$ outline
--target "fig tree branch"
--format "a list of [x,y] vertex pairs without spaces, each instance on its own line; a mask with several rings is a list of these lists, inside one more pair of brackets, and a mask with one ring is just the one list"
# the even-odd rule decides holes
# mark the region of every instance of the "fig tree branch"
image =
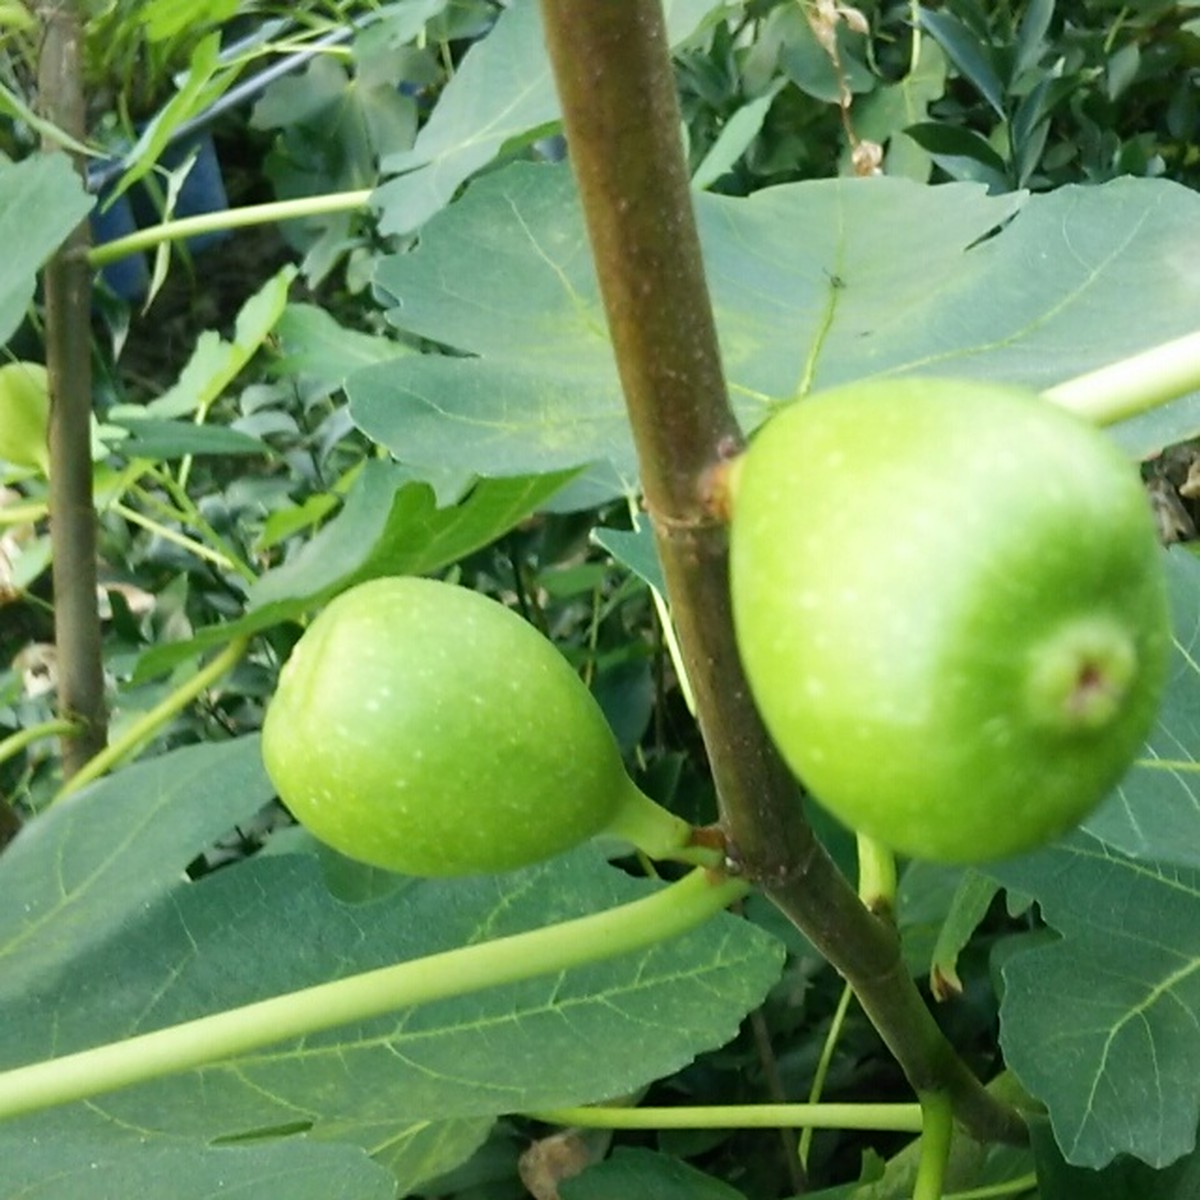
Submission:
[[901,960],[897,935],[890,923],[869,913],[812,833],[802,814],[797,786],[768,739],[749,694],[734,642],[728,585],[726,528],[707,490],[715,467],[738,452],[742,439],[728,403],[680,141],[680,120],[660,0],[620,0],[610,3],[542,0],[543,19],[568,141],[638,455],[646,505],[654,526],[679,640],[721,804],[723,824],[743,871],[789,916],[853,987],[861,1003],[920,1095],[943,1091],[951,1097],[956,1117],[978,1138],[1022,1141],[1026,1128],[1018,1112],[987,1093],[944,1038]]
[[[106,744],[106,726],[99,615],[97,606],[96,523],[92,489],[91,434],[91,270],[86,258],[89,236],[86,219],[71,233],[46,266],[44,274],[46,342],[51,401],[49,438],[50,468],[50,507],[59,709],[62,716],[77,723],[77,730],[62,737],[63,774],[69,778]],[[86,137],[82,76],[81,31],[76,5],[62,0],[46,0],[38,6],[44,34],[39,65],[39,102],[42,116],[80,143]],[[46,141],[46,152],[64,152],[56,144]]]

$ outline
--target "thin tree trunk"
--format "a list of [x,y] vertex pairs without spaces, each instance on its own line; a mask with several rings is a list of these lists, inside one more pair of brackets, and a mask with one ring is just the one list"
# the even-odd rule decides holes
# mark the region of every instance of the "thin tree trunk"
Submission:
[[[90,348],[91,272],[86,256],[90,233],[86,220],[74,230],[47,265],[44,274],[46,342],[51,398],[50,434],[50,523],[52,546],[59,713],[79,723],[78,732],[62,737],[63,774],[69,778],[106,743],[106,727],[100,630],[96,586],[96,517],[93,503],[90,432],[92,386]],[[39,69],[39,104],[42,115],[79,141],[86,136],[81,64],[81,29],[77,6],[69,0],[49,0],[38,7],[44,33]],[[61,150],[48,140],[46,150]],[[82,174],[82,163],[76,158],[75,167]]]
[[797,785],[775,751],[753,705],[734,641],[728,583],[727,529],[709,493],[714,468],[741,448],[740,434],[728,405],[680,140],[680,120],[660,0],[541,0],[547,39],[563,111],[570,157],[578,185],[638,454],[646,505],[653,522],[679,639],[721,804],[722,819],[742,868],[844,976],[918,1092],[943,1090],[952,1096],[957,1117],[979,1139],[1022,1142],[1028,1134],[1019,1112],[988,1094],[942,1034],[901,960],[899,939],[891,923],[868,912],[815,837],[803,816]]

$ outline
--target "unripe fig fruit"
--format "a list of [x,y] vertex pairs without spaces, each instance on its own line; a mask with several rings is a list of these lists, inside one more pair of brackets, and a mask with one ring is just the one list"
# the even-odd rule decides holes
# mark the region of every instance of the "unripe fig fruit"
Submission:
[[1080,821],[1122,777],[1152,726],[1164,685],[1170,634],[1161,550],[1137,470],[1102,433],[1030,392],[975,382],[910,379],[852,384],[799,402],[768,421],[740,463],[733,500],[731,581],[737,641],[753,693],[769,731],[794,772],[824,805],[847,824],[908,855],[963,864],[1010,855],[1049,841]]
[[269,776],[294,817],[325,843],[361,862],[414,875],[435,876],[494,872],[541,861],[604,831],[632,842],[653,856],[667,856],[687,843],[691,827],[643,796],[626,774],[614,737],[591,693],[552,644],[520,617],[477,592],[432,580],[406,577],[381,579],[357,586],[334,599],[304,633],[284,667],[263,728],[263,755]]
[[17,361],[0,365],[0,459],[18,467],[35,468],[43,475],[47,475],[49,467],[48,434],[49,416],[49,387],[47,369],[39,363]]

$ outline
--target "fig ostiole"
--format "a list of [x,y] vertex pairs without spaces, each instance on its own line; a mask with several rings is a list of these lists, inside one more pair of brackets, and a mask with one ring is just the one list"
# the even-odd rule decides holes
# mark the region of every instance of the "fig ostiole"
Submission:
[[789,765],[820,802],[849,825],[907,855],[964,864],[1014,854],[1054,839],[1084,818],[1121,779],[1154,723],[1165,681],[1170,634],[1162,553],[1138,471],[1105,434],[1033,393],[1013,387],[939,379],[855,383],[799,401],[771,418],[753,439],[737,474],[731,530],[731,584],[738,649],[764,722]]
[[423,578],[395,577],[360,584],[335,598],[304,632],[285,665],[263,726],[263,756],[267,771],[288,809],[315,837],[360,862],[413,875],[440,876],[496,872],[541,861],[602,833],[628,841],[652,857],[688,857],[691,827],[647,798],[628,777],[611,730],[592,695],[557,649],[533,627],[497,602],[466,588]]

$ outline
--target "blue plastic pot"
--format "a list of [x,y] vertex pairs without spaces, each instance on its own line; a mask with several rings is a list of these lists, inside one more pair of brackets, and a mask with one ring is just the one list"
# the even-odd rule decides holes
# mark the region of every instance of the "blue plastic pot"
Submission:
[[[203,129],[168,145],[159,160],[167,170],[177,169],[195,149],[197,157],[182,186],[173,211],[173,217],[184,217],[224,211],[229,207],[222,174],[211,135]],[[125,165],[119,158],[101,165],[90,174],[89,183],[98,189],[98,203],[91,217],[92,240],[97,246],[160,223],[161,216],[148,189],[142,184],[136,185],[114,201],[108,201]],[[100,275],[106,285],[123,300],[133,304],[147,295],[150,277],[146,254],[135,253],[103,267]],[[199,253],[227,237],[229,231],[216,231],[187,239],[186,244],[190,252]]]

